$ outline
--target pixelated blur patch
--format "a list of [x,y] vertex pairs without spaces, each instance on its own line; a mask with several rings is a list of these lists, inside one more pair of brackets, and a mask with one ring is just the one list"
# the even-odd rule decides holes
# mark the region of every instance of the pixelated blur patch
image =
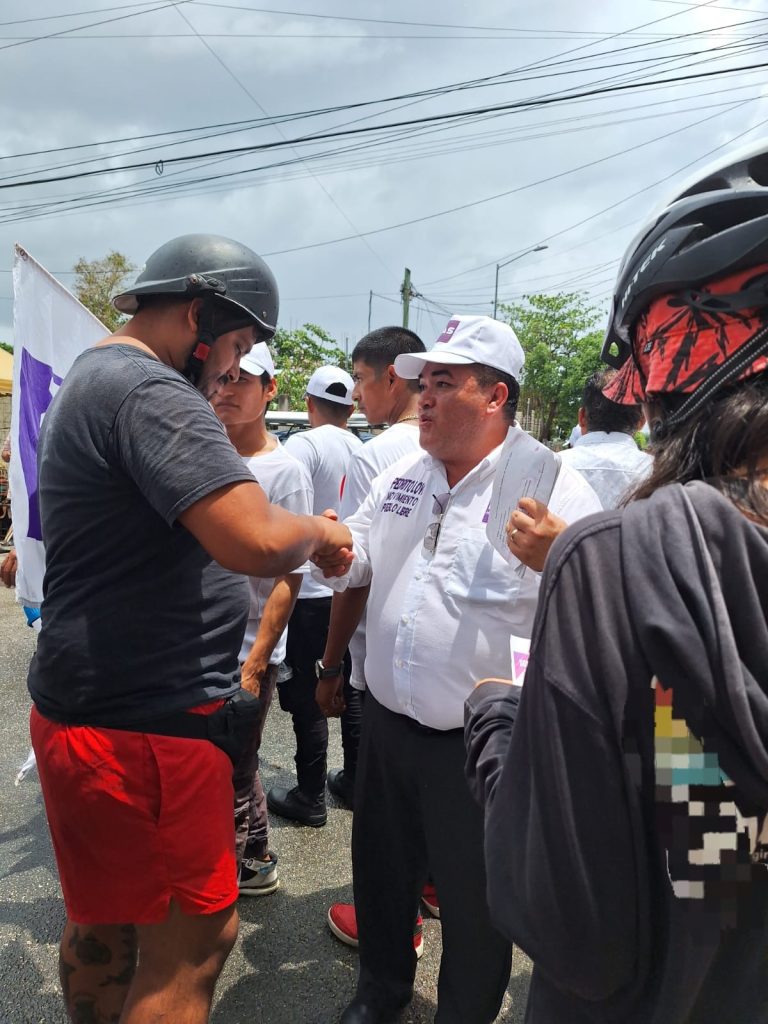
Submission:
[[669,877],[675,896],[680,900],[705,901],[715,904],[722,923],[728,927],[736,924],[739,887],[752,881],[757,870],[764,870],[767,852],[766,815],[745,807],[733,783],[721,769],[717,754],[691,732],[684,718],[675,714],[674,692],[655,678],[650,682],[654,692],[655,804],[657,831],[666,853]]

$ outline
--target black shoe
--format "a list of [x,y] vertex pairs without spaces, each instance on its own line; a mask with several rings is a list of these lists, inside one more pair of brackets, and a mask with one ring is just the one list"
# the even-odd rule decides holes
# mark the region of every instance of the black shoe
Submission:
[[402,1006],[385,1010],[365,1002],[356,997],[346,1008],[342,1014],[339,1024],[390,1024],[397,1021],[403,1008]]
[[349,777],[344,769],[335,769],[328,772],[327,781],[328,788],[331,794],[352,810],[354,806],[354,779]]
[[297,786],[290,789],[283,787],[274,787],[267,793],[267,806],[273,813],[307,826],[316,827],[325,826],[327,819],[325,800],[311,801],[306,798]]

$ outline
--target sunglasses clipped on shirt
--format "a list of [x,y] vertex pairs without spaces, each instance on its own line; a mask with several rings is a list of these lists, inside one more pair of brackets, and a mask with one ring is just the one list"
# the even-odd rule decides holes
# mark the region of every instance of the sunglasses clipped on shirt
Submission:
[[424,547],[427,552],[434,554],[436,550],[441,530],[442,523],[448,507],[451,496],[450,492],[446,492],[439,495],[432,495],[434,501],[433,503],[432,514],[438,518],[428,526],[424,539]]

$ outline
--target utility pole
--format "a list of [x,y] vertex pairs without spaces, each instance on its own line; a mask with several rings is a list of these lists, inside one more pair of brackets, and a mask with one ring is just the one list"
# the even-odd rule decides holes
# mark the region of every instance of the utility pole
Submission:
[[372,303],[373,293],[371,289],[369,292],[368,315],[368,323],[367,332],[370,333],[371,329],[372,307]]
[[411,286],[411,272],[409,268],[405,268],[403,282],[401,287],[401,291],[403,311],[403,319],[402,326],[407,329],[409,320],[409,306],[412,295]]
[[497,315],[498,301],[498,293],[499,273],[500,269],[534,252],[543,251],[549,247],[546,245],[539,245],[515,256],[507,260],[496,264],[495,277],[495,283],[493,309],[493,318],[495,319]]

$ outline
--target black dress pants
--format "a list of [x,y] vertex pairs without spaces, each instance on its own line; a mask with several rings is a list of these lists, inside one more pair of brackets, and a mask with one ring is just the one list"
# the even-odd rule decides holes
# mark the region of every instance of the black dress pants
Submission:
[[511,971],[512,945],[492,927],[486,899],[482,812],[471,797],[464,773],[465,753],[463,731],[438,732],[424,729],[407,716],[392,713],[374,700],[369,691],[365,703],[359,759],[352,843],[354,894],[360,944],[359,998],[379,1008],[403,1006],[411,997],[416,966],[413,935],[420,894],[429,872],[434,882],[440,902],[443,948],[438,985],[437,1024],[490,1024],[498,1014]]
[[[298,599],[288,623],[286,660],[293,672],[292,678],[277,684],[281,709],[291,714],[297,746],[295,760],[298,786],[302,794],[313,803],[324,799],[327,767],[328,723],[315,701],[316,678],[315,661],[322,658],[327,638],[331,604],[330,597]],[[353,780],[356,772],[361,725],[363,693],[349,685],[351,666],[348,652],[345,656],[344,693],[346,709],[341,718],[341,726],[345,773]]]

